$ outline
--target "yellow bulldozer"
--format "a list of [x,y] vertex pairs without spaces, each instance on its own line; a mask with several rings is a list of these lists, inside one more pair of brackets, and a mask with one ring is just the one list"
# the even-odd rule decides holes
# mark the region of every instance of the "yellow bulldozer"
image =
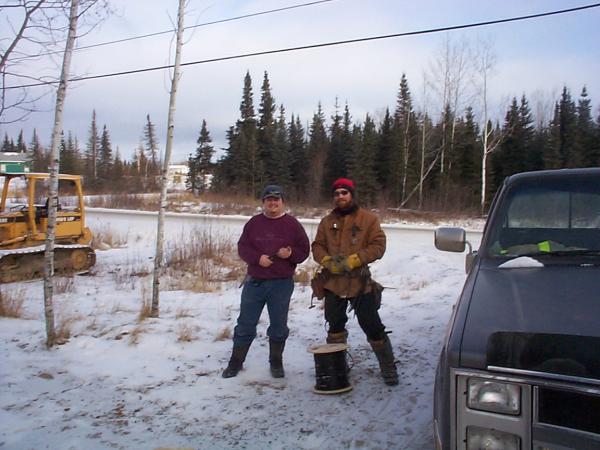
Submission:
[[[48,187],[50,175],[46,173],[0,173],[0,181],[3,181],[0,209],[0,283],[28,280],[44,277],[44,256],[49,204]],[[77,175],[58,174],[59,184],[56,224],[54,259],[55,274],[83,273],[95,264],[96,256],[91,246],[92,233],[85,225],[85,210],[81,177]]]

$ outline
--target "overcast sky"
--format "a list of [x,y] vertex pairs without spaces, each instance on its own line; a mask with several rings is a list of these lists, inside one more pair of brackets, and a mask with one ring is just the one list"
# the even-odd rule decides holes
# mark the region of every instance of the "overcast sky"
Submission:
[[[594,105],[594,117],[598,116],[600,59],[600,7],[561,15],[450,32],[403,37],[188,66],[184,68],[177,103],[173,162],[185,160],[194,150],[202,119],[206,120],[216,148],[226,146],[225,131],[238,119],[244,74],[249,71],[253,80],[255,106],[258,110],[263,73],[267,70],[276,102],[285,106],[288,120],[292,112],[308,124],[320,101],[327,118],[334,112],[336,97],[342,107],[348,102],[354,121],[363,121],[366,113],[379,119],[386,107],[393,109],[401,75],[406,73],[417,110],[426,105],[435,114],[440,97],[430,89],[425,103],[423,92],[424,73],[429,73],[447,37],[452,43],[466,42],[474,48],[481,39],[490,41],[496,57],[495,72],[489,81],[492,109],[501,120],[510,97],[526,94],[534,112],[541,103],[548,112],[565,84],[576,101],[585,84]],[[590,4],[582,0],[506,0],[501,2],[472,0],[335,0],[325,3],[187,30],[182,62],[188,62],[274,49],[451,26],[545,12]],[[74,132],[84,148],[93,108],[100,126],[107,125],[115,149],[128,159],[141,138],[147,113],[156,126],[160,144],[164,149],[168,108],[169,70],[158,71],[71,83],[66,101],[64,130]],[[172,35],[163,35],[75,52],[72,67],[72,75],[95,75],[164,65],[174,61]],[[115,12],[101,26],[79,40],[78,45],[86,45],[171,29],[176,19],[177,0],[111,0]],[[185,21],[188,26],[304,3],[309,0],[190,0]],[[53,116],[53,98],[39,104],[49,112],[34,114],[25,122],[3,127],[0,131],[15,138],[22,127],[29,143],[33,128],[37,128],[43,143],[49,143]]]

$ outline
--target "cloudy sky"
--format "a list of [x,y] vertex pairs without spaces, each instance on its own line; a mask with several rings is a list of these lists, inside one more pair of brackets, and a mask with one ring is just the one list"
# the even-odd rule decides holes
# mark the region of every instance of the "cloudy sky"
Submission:
[[[378,119],[387,106],[393,110],[401,74],[406,73],[417,110],[426,106],[434,115],[441,97],[431,88],[424,92],[424,76],[432,80],[445,42],[458,47],[464,43],[474,50],[480,41],[487,41],[496,58],[493,75],[489,81],[489,95],[494,114],[501,118],[510,98],[526,94],[534,111],[541,105],[546,115],[565,84],[576,100],[585,84],[593,103],[596,118],[600,101],[600,56],[597,45],[600,40],[600,7],[566,14],[444,33],[424,34],[187,66],[183,70],[177,102],[174,153],[174,162],[185,160],[194,149],[202,120],[206,120],[216,148],[226,146],[225,131],[238,119],[244,74],[249,71],[253,80],[255,107],[259,102],[263,73],[267,70],[276,102],[285,106],[288,119],[292,112],[308,124],[320,101],[327,118],[335,111],[336,98],[342,108],[347,101],[355,121],[362,121],[367,113]],[[592,4],[583,0],[508,0],[501,2],[466,0],[334,0],[308,6],[186,30],[182,61],[189,62],[276,49],[452,26],[546,12]],[[71,130],[84,146],[94,108],[100,126],[107,125],[115,148],[127,159],[140,141],[147,113],[156,125],[161,147],[165,144],[168,106],[169,70],[148,72],[71,83],[65,107],[65,130]],[[73,59],[72,74],[79,76],[104,74],[165,65],[173,61],[173,35],[161,35],[77,51]],[[81,46],[153,33],[172,29],[176,18],[177,0],[111,0],[114,12],[103,24],[79,40]],[[186,27],[305,3],[309,0],[189,0],[185,22]],[[25,122],[0,128],[15,138],[22,127],[29,142],[34,126],[45,143],[49,142],[53,116],[53,99],[48,98],[40,107],[49,111],[34,114]],[[465,87],[465,97],[474,91],[475,85],[469,81]],[[477,108],[479,102],[474,98],[470,103]]]

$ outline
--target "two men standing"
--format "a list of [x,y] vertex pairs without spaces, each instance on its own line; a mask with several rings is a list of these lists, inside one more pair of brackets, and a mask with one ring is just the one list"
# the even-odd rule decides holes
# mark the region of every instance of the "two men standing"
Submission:
[[[348,334],[345,326],[348,320],[347,309],[349,305],[354,309],[360,325],[377,356],[384,382],[389,385],[398,385],[398,379],[392,347],[378,312],[381,292],[378,285],[371,279],[368,264],[382,257],[386,247],[386,238],[376,215],[358,206],[355,200],[355,186],[351,179],[339,178],[332,185],[335,209],[321,220],[312,246],[313,258],[322,266],[325,273],[325,319],[329,324],[327,343],[346,343]],[[270,345],[270,365],[272,377],[283,378],[282,352],[288,335],[287,320],[290,299],[294,287],[292,278],[296,265],[308,258],[309,248],[307,235],[298,221],[283,211],[283,192],[280,187],[271,185],[263,193],[263,214],[255,216],[246,224],[238,245],[239,256],[248,264],[248,275],[242,291],[240,313],[234,333],[232,354],[228,365],[222,375],[227,378],[236,376],[241,369],[250,345],[256,334],[256,327],[265,303],[269,311],[270,325],[267,331]]]

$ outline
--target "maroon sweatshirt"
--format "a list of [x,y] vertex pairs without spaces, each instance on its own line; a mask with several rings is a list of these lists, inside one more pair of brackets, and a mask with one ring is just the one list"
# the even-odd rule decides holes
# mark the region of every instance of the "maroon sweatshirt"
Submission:
[[[238,242],[238,254],[248,265],[247,274],[255,278],[264,279],[288,278],[293,276],[297,264],[301,263],[308,257],[310,250],[308,238],[304,229],[297,219],[287,214],[277,218],[269,218],[262,213],[251,218],[245,225],[241,236]],[[286,259],[275,258],[272,265],[268,268],[260,267],[259,262],[260,256],[264,254],[270,256],[275,255],[279,249],[290,246],[292,250],[291,256]]]

